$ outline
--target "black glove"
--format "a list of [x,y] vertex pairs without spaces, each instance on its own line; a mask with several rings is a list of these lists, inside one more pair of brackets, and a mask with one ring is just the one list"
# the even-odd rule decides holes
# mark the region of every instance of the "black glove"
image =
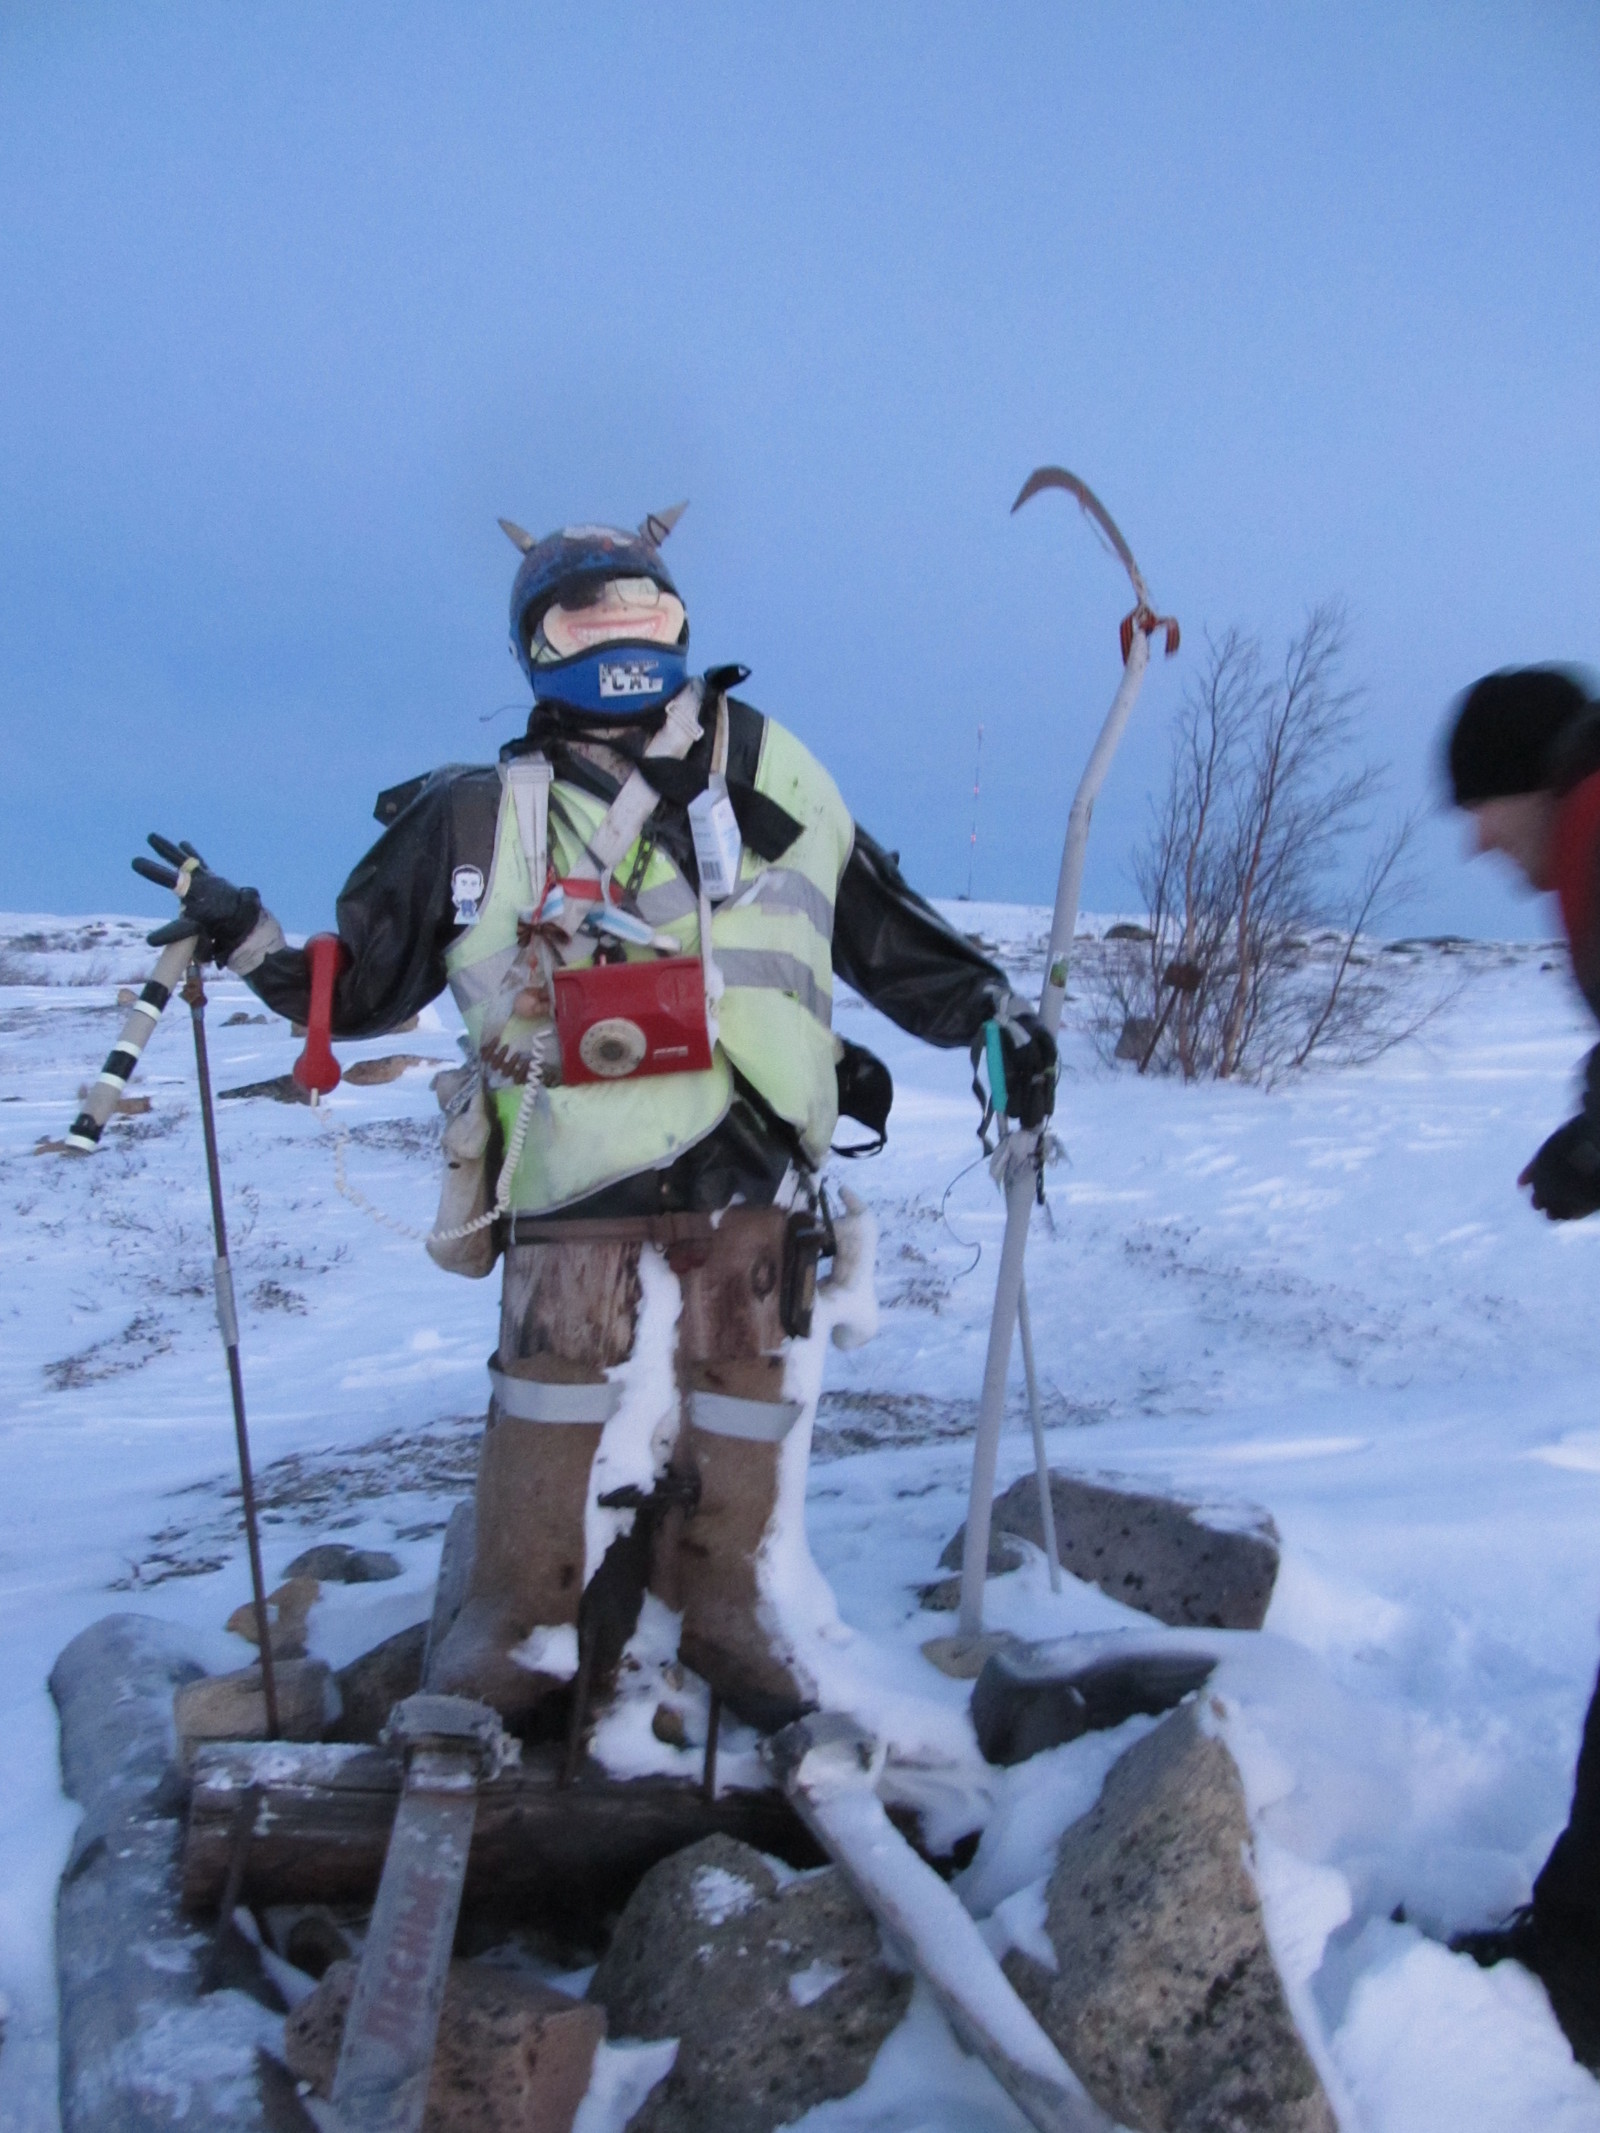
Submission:
[[180,915],[147,935],[149,944],[159,946],[198,936],[203,940],[202,955],[223,966],[253,929],[261,916],[261,899],[253,887],[240,888],[206,868],[192,844],[185,841],[176,844],[152,832],[147,841],[169,865],[159,866],[141,854],[131,861],[135,871],[158,886],[178,891],[183,905]]
[[1600,1123],[1585,1112],[1568,1121],[1546,1140],[1518,1178],[1518,1184],[1531,1186],[1533,1207],[1554,1221],[1579,1219],[1600,1211]]
[[[1059,1059],[1055,1040],[1037,1016],[1027,1009],[1012,1008],[998,1012],[994,1018],[999,1032],[1005,1085],[1003,1108],[1007,1116],[1027,1131],[1037,1129],[1047,1121],[1053,1110]],[[986,1046],[982,1029],[971,1046],[975,1064]]]

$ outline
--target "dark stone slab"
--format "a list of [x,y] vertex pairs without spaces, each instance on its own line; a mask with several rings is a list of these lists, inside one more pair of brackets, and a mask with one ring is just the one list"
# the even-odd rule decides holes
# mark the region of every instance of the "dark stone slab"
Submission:
[[267,1079],[216,1091],[219,1100],[245,1100],[263,1098],[290,1104],[309,1104],[311,1100],[309,1092],[294,1081],[292,1074],[286,1073]]
[[1136,1714],[1158,1715],[1170,1710],[1207,1681],[1216,1666],[1216,1655],[1198,1649],[1142,1642],[1139,1633],[1110,1632],[1031,1645],[1018,1644],[998,1650],[988,1658],[974,1686],[970,1709],[981,1752],[990,1763],[1009,1765],[1095,1730],[1110,1730]]
[[874,1919],[836,1866],[781,1887],[766,1859],[744,1844],[715,1835],[664,1861],[646,1875],[624,1911],[588,1996],[605,2007],[612,2036],[680,2039],[673,2069],[629,2125],[632,2133],[770,2133],[822,2102],[849,2094],[863,2082],[879,2049],[906,2011],[912,1977],[885,1964]]
[[391,1580],[401,1575],[401,1565],[395,1556],[386,1551],[355,1548],[346,1544],[325,1542],[306,1549],[288,1565],[282,1574],[284,1580],[305,1577],[324,1583],[363,1583]]
[[[1253,1630],[1263,1626],[1279,1564],[1278,1535],[1269,1515],[1244,1507],[1221,1525],[1217,1511],[1179,1499],[1128,1490],[1052,1471],[1051,1492],[1062,1568],[1120,1601],[1173,1626]],[[1044,1547],[1036,1478],[1030,1472],[994,1501],[993,1528]],[[959,1570],[964,1526],[945,1548],[940,1567]]]

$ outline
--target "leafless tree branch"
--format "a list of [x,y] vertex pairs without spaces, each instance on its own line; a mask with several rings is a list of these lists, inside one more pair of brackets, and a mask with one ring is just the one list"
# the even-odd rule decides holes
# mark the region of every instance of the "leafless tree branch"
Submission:
[[1349,629],[1343,607],[1331,602],[1312,608],[1277,674],[1267,674],[1258,641],[1235,628],[1208,643],[1208,658],[1178,713],[1167,785],[1132,868],[1149,916],[1148,938],[1132,944],[1103,977],[1102,1027],[1117,1030],[1117,1053],[1145,1072],[1262,1080],[1303,1067],[1313,1056],[1369,1059],[1415,1030],[1418,1018],[1371,976],[1363,942],[1399,890],[1416,823],[1410,817],[1384,832],[1353,892],[1338,893],[1350,847],[1372,835],[1383,779],[1377,767],[1352,761],[1360,692],[1344,676]]

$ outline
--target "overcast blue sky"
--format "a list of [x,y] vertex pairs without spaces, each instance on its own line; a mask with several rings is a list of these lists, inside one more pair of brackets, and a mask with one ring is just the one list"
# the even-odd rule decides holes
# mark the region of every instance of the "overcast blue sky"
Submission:
[[[986,724],[976,892],[1048,901],[1071,792],[1114,685],[1125,583],[1064,499],[1007,509],[1034,464],[1065,462],[1100,489],[1186,635],[1183,657],[1153,674],[1094,824],[1085,901],[1116,906],[1180,692],[1207,631],[1240,621],[1277,644],[1318,597],[1348,600],[1370,748],[1393,762],[1399,798],[1428,791],[1438,722],[1465,681],[1511,660],[1600,657],[1600,13],[1590,4],[1032,6],[65,6],[0,3],[0,905],[160,910],[126,865],[149,827],[188,837],[300,927],[326,923],[380,787],[441,761],[485,759],[521,723],[504,613],[514,559],[494,520],[625,519],[689,496],[672,550],[701,663],[738,657],[754,670],[748,693],[814,745],[856,810],[935,894],[965,885],[974,730]],[[1459,833],[1436,820],[1416,925],[1488,932],[1547,923],[1458,857]]]

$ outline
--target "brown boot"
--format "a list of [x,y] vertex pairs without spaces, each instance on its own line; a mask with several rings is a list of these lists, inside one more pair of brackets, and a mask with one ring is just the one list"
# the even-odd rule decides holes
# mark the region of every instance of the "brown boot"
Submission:
[[799,1411],[782,1397],[784,1327],[781,1315],[787,1213],[777,1208],[732,1208],[723,1215],[710,1239],[673,1257],[684,1291],[679,1330],[680,1367],[688,1395],[687,1422],[675,1464],[698,1485],[698,1500],[678,1533],[674,1600],[683,1610],[679,1655],[744,1720],[770,1731],[798,1715],[810,1700],[773,1623],[765,1622],[756,1562],[776,1506],[783,1443]]
[[512,1247],[506,1252],[499,1359],[491,1368],[493,1394],[477,1477],[475,1554],[464,1606],[429,1666],[430,1689],[481,1698],[512,1720],[522,1719],[577,1673],[577,1623],[585,1576],[585,1523],[594,1457],[617,1396],[604,1374],[631,1349],[638,1296],[638,1246],[623,1243],[557,1240]]
[[586,1509],[590,1474],[611,1392],[609,1386],[553,1383],[532,1377],[526,1364],[498,1379],[477,1475],[475,1555],[464,1606],[433,1658],[428,1686],[442,1693],[479,1697],[513,1720],[523,1718],[576,1672],[578,1608],[584,1585]]
[[795,1402],[701,1389],[691,1392],[685,1464],[691,1463],[699,1484],[699,1498],[683,1529],[678,1551],[683,1613],[679,1650],[683,1663],[705,1679],[737,1716],[767,1733],[787,1724],[811,1705],[810,1691],[761,1592],[758,1559],[776,1508],[784,1443],[800,1412]]

